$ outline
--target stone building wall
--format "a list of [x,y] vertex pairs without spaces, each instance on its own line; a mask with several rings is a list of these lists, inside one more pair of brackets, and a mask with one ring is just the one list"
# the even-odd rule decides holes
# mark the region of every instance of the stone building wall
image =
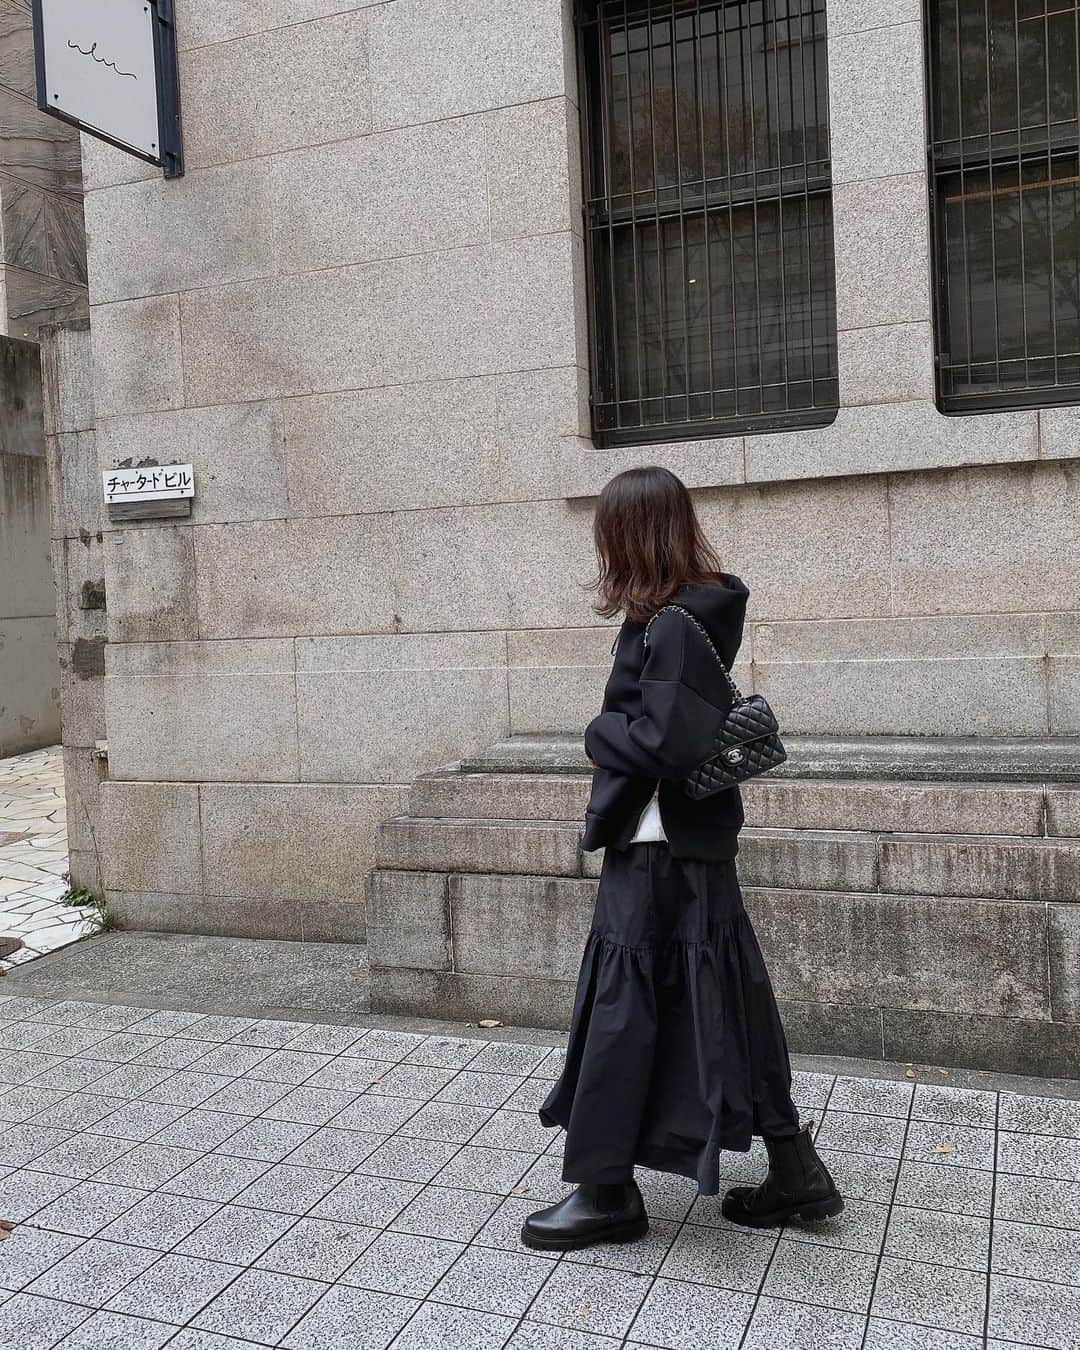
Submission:
[[916,1],[831,0],[829,37],[841,412],[826,429],[597,451],[589,439],[576,76],[569,5],[559,0],[310,0],[288,11],[271,0],[240,6],[177,0],[187,176],[177,182],[98,143],[83,140],[99,466],[147,456],[195,463],[198,490],[190,522],[105,528],[102,557],[108,597],[105,699],[110,778],[103,795],[109,890],[130,923],[296,936],[357,937],[376,820],[400,812],[413,777],[512,731],[580,729],[594,710],[610,660],[611,632],[589,608],[591,497],[621,467],[662,461],[693,486],[712,541],[753,590],[741,678],[773,699],[791,731],[1033,736],[1080,731],[1077,409],[946,418],[934,407],[920,7]]
[[0,0],[0,333],[35,340],[41,324],[84,316],[88,307],[79,138],[76,130],[37,110],[31,6],[28,0]]

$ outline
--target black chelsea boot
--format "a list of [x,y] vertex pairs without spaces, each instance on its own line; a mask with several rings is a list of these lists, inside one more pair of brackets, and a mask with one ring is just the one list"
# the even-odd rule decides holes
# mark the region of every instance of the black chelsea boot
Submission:
[[540,1250],[574,1250],[602,1242],[625,1243],[644,1237],[648,1230],[648,1222],[641,1194],[635,1180],[625,1184],[602,1184],[584,1185],[555,1205],[528,1215],[521,1232],[521,1242],[528,1247]]
[[809,1126],[804,1126],[796,1136],[764,1138],[769,1159],[769,1168],[765,1180],[756,1187],[734,1187],[727,1192],[722,1203],[722,1213],[730,1222],[754,1228],[779,1226],[794,1218],[806,1221],[818,1221],[838,1215],[843,1209],[843,1200],[827,1168],[816,1152]]

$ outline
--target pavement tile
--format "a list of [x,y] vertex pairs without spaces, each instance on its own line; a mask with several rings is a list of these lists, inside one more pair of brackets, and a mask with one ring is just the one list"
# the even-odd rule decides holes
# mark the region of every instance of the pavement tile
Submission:
[[906,1124],[903,1120],[891,1117],[836,1111],[830,1108],[824,1115],[815,1142],[823,1147],[878,1156],[901,1157]]
[[488,1119],[470,1141],[474,1145],[479,1147],[516,1150],[537,1156],[545,1151],[553,1141],[553,1130],[541,1124],[538,1118],[521,1112],[498,1108]]
[[189,1035],[206,1042],[222,1042],[227,1041],[256,1025],[257,1019],[238,1016],[218,1015],[210,1015],[198,1019],[188,1027],[180,1028],[175,1034],[181,1037]]
[[129,1283],[159,1259],[160,1253],[149,1249],[94,1239],[84,1242],[35,1279],[27,1291],[32,1294],[100,1308]]
[[865,1323],[863,1315],[831,1307],[815,1306],[774,1297],[762,1297],[758,1302],[743,1344],[744,1350],[818,1350],[825,1346],[830,1350],[860,1350]]
[[74,1093],[51,1105],[43,1107],[34,1117],[35,1124],[76,1132],[83,1131],[99,1132],[92,1129],[98,1122],[125,1104],[122,1099],[107,1097],[89,1093]]
[[911,1104],[914,1090],[914,1083],[884,1079],[868,1079],[838,1076],[828,1099],[829,1110],[864,1113],[902,1118],[907,1118]]
[[404,1063],[429,1065],[434,1067],[461,1070],[471,1063],[486,1045],[485,1041],[441,1036],[428,1036],[405,1057]]
[[813,1246],[784,1238],[779,1243],[764,1283],[763,1292],[773,1297],[826,1306],[854,1313],[865,1313],[869,1308],[877,1263],[876,1256],[823,1246]]
[[530,1309],[530,1318],[578,1330],[592,1331],[611,1336],[625,1336],[651,1285],[649,1277],[630,1273],[559,1262]]
[[168,1342],[175,1345],[171,1340],[178,1330],[176,1326],[127,1315],[98,1310],[67,1335],[58,1343],[57,1350],[158,1350]]
[[184,1069],[174,1073],[159,1084],[143,1094],[143,1099],[170,1105],[189,1107],[200,1106],[221,1089],[230,1085],[233,1080],[226,1075],[206,1073],[190,1069]]
[[24,1122],[39,1113],[66,1100],[68,1094],[61,1090],[40,1087],[35,1084],[29,1084],[22,1086],[8,1088],[0,1093],[0,1121],[11,1124]]
[[253,1023],[236,1034],[231,1039],[240,1044],[276,1049],[286,1046],[310,1029],[312,1024],[295,1021],[272,1019],[263,1019]]
[[[320,1126],[327,1124],[354,1100],[355,1094],[351,1092],[303,1086],[292,1090],[261,1112],[270,1118]],[[245,1080],[254,1088],[253,1080]],[[277,1090],[277,1085],[270,1085],[271,1089]]]
[[316,1127],[297,1123],[256,1118],[238,1129],[216,1148],[215,1152],[270,1162],[282,1161],[316,1132]]
[[904,1159],[937,1165],[994,1170],[994,1131],[988,1129],[913,1120],[909,1125],[904,1151]]
[[463,1243],[403,1233],[382,1232],[348,1269],[342,1278],[342,1283],[359,1286],[374,1291],[420,1299],[427,1297],[440,1279],[466,1249]]
[[4,1245],[0,1266],[0,1289],[10,1292],[20,1291],[57,1262],[67,1256],[83,1243],[83,1239],[72,1235],[54,1233],[23,1226],[16,1229]]
[[418,1048],[428,1039],[425,1035],[381,1028],[374,1028],[367,1032],[357,1053],[366,1058],[372,1058],[397,1063]]
[[950,1331],[873,1317],[869,1319],[864,1350],[982,1350],[983,1342],[981,1336],[970,1336]]
[[91,1134],[73,1135],[68,1141],[34,1158],[32,1163],[34,1170],[85,1180],[93,1176],[131,1151],[134,1146],[131,1141]]
[[723,1289],[659,1279],[653,1284],[630,1330],[629,1341],[676,1350],[712,1350],[716,1347],[738,1347],[753,1310],[755,1299],[750,1295]]
[[1070,1139],[1002,1132],[998,1136],[997,1164],[999,1172],[1080,1182],[1080,1139]]
[[352,1171],[388,1138],[381,1134],[370,1134],[362,1132],[325,1127],[315,1130],[290,1156],[290,1161],[295,1165],[325,1167],[343,1171]]
[[429,1184],[397,1216],[391,1225],[395,1231],[406,1232],[458,1241],[470,1241],[487,1221],[500,1203],[498,1197],[484,1193],[449,1189]]
[[[238,1078],[272,1056],[275,1052],[267,1048],[225,1042],[212,1045],[199,1055],[196,1063],[199,1072],[222,1075],[228,1078]],[[184,1042],[190,1047],[197,1046],[196,1042]]]
[[842,1195],[847,1199],[861,1200],[882,1203],[890,1203],[901,1164],[899,1159],[892,1157],[880,1157],[822,1148],[819,1152],[830,1171]]
[[155,1249],[162,1252],[171,1250],[219,1209],[217,1202],[202,1201],[186,1197],[158,1193],[149,1195],[101,1230],[100,1238]]
[[1080,1286],[1080,1231],[1048,1227],[1044,1223],[1034,1224],[996,1221],[994,1227],[992,1269],[996,1273],[1029,1279]]
[[524,1196],[520,1197],[512,1196],[503,1201],[473,1239],[475,1243],[484,1246],[516,1251],[521,1250],[520,1234],[524,1221],[529,1214],[542,1207],[534,1197]]
[[0,1306],[0,1346],[7,1350],[50,1350],[62,1337],[91,1316],[91,1308],[18,1292]]
[[[621,1244],[601,1243],[576,1251],[567,1252],[562,1259],[578,1264],[596,1265],[643,1274],[654,1275],[660,1270],[680,1228],[674,1221],[652,1218],[646,1238],[634,1242]],[[518,1250],[523,1250],[519,1243]]]
[[445,1350],[446,1345],[452,1345],[461,1350],[501,1350],[516,1325],[516,1318],[491,1313],[431,1303],[421,1306],[394,1343],[395,1350]]
[[362,1175],[355,1175],[346,1178],[315,1206],[312,1212],[314,1217],[380,1228],[387,1226],[422,1190],[421,1185],[413,1182]]
[[987,1331],[991,1336],[1038,1346],[1052,1347],[1056,1350],[1076,1350],[1080,1345],[1080,1289],[1059,1284],[1053,1284],[995,1274],[990,1280],[990,1308]]
[[994,1196],[994,1218],[1000,1220],[1013,1220],[1021,1222],[1037,1217],[1039,1221],[1060,1228],[1080,1229],[1080,1183],[1049,1178],[1024,1177],[998,1174]]
[[432,1101],[421,1106],[398,1130],[403,1136],[425,1138],[466,1144],[492,1116],[494,1111],[488,1108]]
[[454,1145],[455,1151],[435,1179],[442,1185],[505,1195],[518,1185],[535,1161],[532,1153],[484,1148],[467,1145],[458,1149]]
[[945,1124],[957,1124],[985,1128],[995,1128],[997,1115],[997,1093],[936,1084],[917,1084],[911,1113],[913,1118]]
[[332,1062],[333,1056],[312,1051],[296,1051],[291,1048],[272,1051],[245,1071],[245,1077],[256,1080],[262,1080],[295,1086],[304,1083],[320,1070]]
[[986,1217],[990,1216],[994,1192],[994,1175],[988,1171],[957,1167],[949,1168],[927,1163],[905,1162],[901,1165],[895,1199],[896,1203],[932,1210]]
[[520,1184],[526,1192],[538,1201],[548,1204],[554,1203],[572,1193],[576,1188],[574,1183],[564,1182],[562,1178],[563,1166],[562,1153],[554,1154],[546,1154],[537,1159],[520,1180]]
[[384,1061],[348,1055],[334,1058],[308,1080],[307,1086],[351,1091],[356,1094],[365,1092],[375,1080],[395,1067],[394,1061]]
[[118,1064],[135,1061],[141,1063],[154,1065],[160,1062],[151,1056],[164,1043],[161,1037],[145,1035],[135,1031],[123,1031],[110,1034],[99,1040],[84,1053],[86,1058],[109,1061]]
[[188,1032],[199,1023],[206,1020],[203,1014],[180,1010],[155,1010],[137,1023],[140,1034],[170,1037]]
[[356,1165],[356,1171],[376,1176],[420,1182],[430,1182],[459,1151],[459,1145],[441,1141],[417,1139],[391,1135]]
[[1080,1101],[1052,1098],[1044,1098],[1003,1092],[1000,1097],[998,1128],[1004,1131],[1049,1135],[1076,1140],[1080,1138]]
[[241,1273],[241,1265],[192,1258],[175,1252],[163,1256],[109,1301],[108,1310],[184,1325]]
[[491,1042],[482,1048],[477,1056],[468,1065],[470,1071],[497,1073],[511,1076],[518,1080],[533,1073],[549,1055],[549,1047],[505,1042]]
[[13,1222],[20,1223],[26,1222],[46,1207],[79,1184],[71,1178],[65,1178],[23,1170],[12,1170],[5,1175],[2,1193],[3,1217]]
[[16,1167],[24,1166],[58,1146],[66,1144],[74,1137],[71,1132],[25,1122],[10,1127],[0,1133],[0,1164]]
[[148,1191],[88,1181],[76,1184],[32,1216],[33,1226],[89,1237],[96,1235],[100,1230],[145,1198]]
[[228,1202],[268,1170],[268,1165],[261,1161],[218,1154],[208,1154],[194,1162],[163,1184],[160,1188],[174,1194],[186,1195],[201,1199]]
[[[665,1278],[703,1283],[744,1292],[756,1293],[760,1287],[778,1241],[775,1233],[745,1234],[687,1224],[680,1231],[661,1265],[660,1274]],[[813,1249],[799,1248],[800,1253],[812,1254]]]
[[289,1049],[293,1051],[312,1051],[329,1055],[341,1055],[358,1043],[366,1033],[362,1028],[342,1025],[313,1025],[289,1042]]
[[302,1218],[259,1257],[257,1264],[260,1268],[331,1283],[339,1279],[379,1236],[379,1229],[310,1218]]
[[[69,1057],[77,1056],[107,1038],[107,1033],[96,1028],[80,1027],[63,1027],[52,1030],[45,1038],[36,1043],[35,1049],[41,1053]],[[92,1058],[101,1058],[96,1055]]]
[[934,1263],[938,1265],[984,1272],[989,1268],[990,1242],[990,1219],[954,1213],[945,1213],[897,1205],[891,1213],[884,1251],[890,1257]]
[[294,1220],[291,1216],[270,1211],[248,1209],[226,1204],[211,1215],[180,1242],[176,1249],[180,1254],[201,1259],[226,1259],[237,1264],[248,1265],[260,1258],[279,1238],[291,1228]]
[[298,1215],[305,1213],[346,1177],[346,1173],[328,1169],[316,1169],[278,1163],[235,1197],[238,1205]]
[[233,1334],[243,1339],[274,1345],[314,1306],[329,1287],[326,1283],[301,1279],[271,1271],[253,1269],[244,1272],[201,1311],[193,1321],[198,1328],[225,1334]]
[[383,1097],[364,1094],[360,1096],[355,1096],[331,1118],[335,1127],[377,1133],[390,1134],[398,1129],[425,1104],[421,1099],[398,1097]]
[[796,1069],[792,1076],[792,1095],[794,1100],[802,1106],[822,1108],[827,1103],[836,1077],[831,1074]]
[[456,1077],[454,1071],[434,1067],[399,1063],[373,1075],[366,1093],[371,1096],[386,1096],[413,1099],[421,1102],[431,1100]]
[[[119,1159],[104,1166],[97,1174],[96,1179],[100,1181],[139,1187],[149,1190],[155,1189],[174,1177],[199,1159],[199,1153],[193,1150],[162,1145],[151,1142],[137,1145]],[[117,1141],[129,1147],[131,1141]]]
[[865,1253],[878,1253],[882,1249],[888,1217],[888,1206],[880,1204],[845,1198],[845,1208],[839,1216],[816,1223],[792,1222],[784,1229],[784,1236],[792,1241],[829,1246]]
[[341,1350],[345,1346],[355,1346],[359,1350],[386,1350],[420,1304],[414,1300],[339,1285],[333,1287],[280,1342],[286,1350]]
[[529,1252],[515,1252],[469,1247],[430,1293],[435,1301],[471,1309],[522,1316],[556,1267],[556,1262]]
[[[174,1146],[206,1153],[221,1146],[239,1130],[245,1122],[233,1114],[201,1109],[188,1112],[164,1127],[153,1138],[153,1142],[160,1145]],[[177,1108],[162,1108],[172,1110]]]
[[[71,1062],[61,1057],[38,1052],[34,1050],[0,1054],[0,1082],[15,1085],[37,1078],[42,1078],[48,1072],[62,1070]],[[66,1083],[44,1080],[47,1086],[65,1087]],[[101,1066],[97,1064],[94,1068],[94,1076],[100,1076]]]
[[561,1327],[555,1327],[534,1322],[526,1319],[517,1329],[507,1343],[506,1350],[616,1350],[620,1343],[618,1339]]
[[681,1221],[688,1215],[698,1193],[696,1183],[688,1178],[655,1171],[647,1168],[637,1168],[635,1174],[644,1200],[647,1213],[651,1217]]
[[[270,1110],[290,1096],[290,1088],[286,1084],[242,1078],[227,1083],[204,1100],[205,1110],[237,1116],[255,1117]],[[293,1119],[293,1115],[283,1114],[282,1119]],[[296,1103],[289,1110],[296,1111]]]
[[436,1100],[442,1102],[494,1108],[502,1106],[521,1083],[510,1075],[473,1072],[471,1068],[458,1072],[437,1095]]
[[[52,1065],[33,1076],[35,1087],[55,1088],[67,1092],[78,1091],[99,1083],[115,1072],[107,1063],[87,1060],[70,1059],[55,1061]],[[137,1095],[124,1091],[116,1091],[114,1095],[122,1098]]]
[[153,1043],[145,1049],[136,1062],[166,1069],[179,1070],[199,1065],[203,1058],[212,1047],[202,1042],[179,1038],[166,1038],[162,1039],[151,1037],[146,1039]]
[[935,1265],[917,1261],[883,1256],[871,1307],[873,1315],[905,1322],[912,1322],[970,1335],[981,1334],[985,1318],[987,1281],[984,1273]]
[[[150,1096],[176,1075],[168,1068],[135,1064],[127,1064],[114,1068],[105,1074],[93,1079],[95,1092],[127,1099],[141,1098],[173,1105],[186,1106],[195,1104],[186,1100],[172,1100],[169,1093],[159,1096]],[[103,1065],[90,1063],[96,1069]]]

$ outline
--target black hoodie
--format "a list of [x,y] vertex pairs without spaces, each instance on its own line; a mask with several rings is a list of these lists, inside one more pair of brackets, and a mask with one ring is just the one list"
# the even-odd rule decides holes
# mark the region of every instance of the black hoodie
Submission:
[[[659,784],[658,801],[663,828],[674,856],[702,859],[734,859],[744,812],[737,786],[702,800],[691,799],[683,790],[679,781],[708,755],[732,697],[711,653],[685,616],[670,611],[659,614],[650,627],[648,646],[644,642],[645,624],[625,621],[617,637],[614,664],[605,689],[602,711],[585,730],[585,750],[595,767],[583,841],[586,852],[607,846],[625,849],[636,831],[640,814]],[[722,584],[683,586],[671,600],[692,612],[706,628],[729,669],[741,643],[748,589],[738,577],[725,573]]]

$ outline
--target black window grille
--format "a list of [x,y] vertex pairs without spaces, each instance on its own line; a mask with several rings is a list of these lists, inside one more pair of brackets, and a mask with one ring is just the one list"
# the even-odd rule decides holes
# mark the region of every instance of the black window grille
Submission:
[[1080,401],[1080,62],[1080,10],[1067,0],[926,0],[932,208],[939,405],[953,413]]
[[829,423],[838,405],[824,0],[580,0],[579,25],[586,186],[585,223],[589,277],[593,428],[599,445],[677,439]]

